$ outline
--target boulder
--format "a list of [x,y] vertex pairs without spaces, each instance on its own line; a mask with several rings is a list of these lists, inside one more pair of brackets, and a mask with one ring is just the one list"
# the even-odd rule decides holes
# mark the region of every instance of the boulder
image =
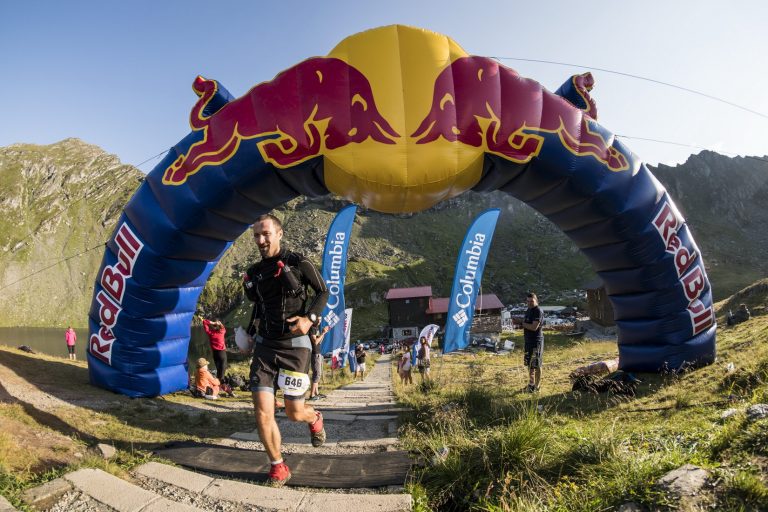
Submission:
[[100,443],[97,445],[97,449],[101,457],[106,460],[110,459],[116,455],[117,451],[113,446],[104,443]]
[[691,464],[687,464],[669,472],[660,479],[657,483],[661,488],[670,494],[677,497],[696,496],[706,483],[710,473],[707,470]]
[[748,421],[754,421],[768,417],[768,404],[755,404],[746,409]]
[[628,502],[621,505],[617,510],[617,512],[646,512],[646,508],[634,502]]

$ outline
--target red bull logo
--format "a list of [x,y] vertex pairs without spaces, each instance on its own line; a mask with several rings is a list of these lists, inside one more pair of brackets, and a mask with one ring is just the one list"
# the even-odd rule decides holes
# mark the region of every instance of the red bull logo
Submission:
[[410,27],[389,26],[350,36],[324,57],[311,58],[283,72],[273,80],[253,87],[246,95],[224,104],[212,115],[222,100],[217,82],[199,76],[192,86],[199,98],[190,114],[190,126],[203,136],[163,171],[163,184],[179,185],[207,166],[222,165],[235,156],[244,141],[252,140],[264,161],[282,170],[322,155],[324,185],[334,194],[383,212],[419,211],[474,187],[483,174],[483,153],[494,154],[517,163],[528,163],[546,147],[563,148],[578,156],[596,159],[612,171],[628,170],[631,157],[612,145],[611,135],[604,135],[594,119],[597,114],[588,92],[594,82],[589,73],[574,77],[578,107],[489,58],[468,56],[455,42],[441,35]]
[[192,110],[189,121],[194,131],[204,131],[202,140],[192,145],[187,153],[181,156],[163,173],[163,184],[180,185],[204,166],[222,164],[234,156],[243,140],[270,137],[256,143],[265,161],[279,168],[286,168],[351,143],[358,143],[370,139],[383,144],[394,144],[399,135],[381,114],[377,108],[369,81],[362,73],[342,60],[335,58],[311,58],[285,71],[272,81],[255,86],[246,95],[228,103],[214,115],[206,117],[202,114],[206,106],[216,92],[216,82],[198,77],[192,87],[200,98]]
[[472,56],[457,59],[441,72],[435,81],[432,107],[412,136],[416,138],[418,144],[427,144],[441,137],[449,141],[456,141],[475,147],[485,147],[487,151],[518,163],[526,163],[539,154],[545,141],[543,134],[556,134],[563,146],[575,155],[593,157],[615,172],[629,169],[629,159],[590,127],[589,120],[578,110],[561,98],[547,92],[535,81],[521,77],[513,70],[500,65],[491,58]]

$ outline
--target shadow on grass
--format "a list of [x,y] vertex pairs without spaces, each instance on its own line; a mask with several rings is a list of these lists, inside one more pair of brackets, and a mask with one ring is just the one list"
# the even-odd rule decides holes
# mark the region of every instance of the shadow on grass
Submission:
[[[87,368],[70,363],[42,359],[6,350],[0,350],[0,364],[7,367],[30,385],[70,405],[113,416],[118,423],[130,427],[163,434],[174,439],[187,439],[194,436],[201,437],[227,436],[244,426],[253,427],[253,413],[249,407],[238,410],[227,409],[224,404],[205,402],[219,410],[213,411],[204,411],[194,406],[176,402],[168,402],[163,397],[151,398],[131,398],[90,385]],[[90,445],[101,442],[113,445],[118,448],[149,449],[163,445],[168,441],[152,442],[141,439],[131,440],[115,436],[101,437],[84,431],[82,427],[66,420],[67,414],[57,415],[43,410],[29,401],[12,396],[4,387],[0,386],[0,397],[9,402],[20,404],[28,415],[41,424],[70,437],[75,437]]]

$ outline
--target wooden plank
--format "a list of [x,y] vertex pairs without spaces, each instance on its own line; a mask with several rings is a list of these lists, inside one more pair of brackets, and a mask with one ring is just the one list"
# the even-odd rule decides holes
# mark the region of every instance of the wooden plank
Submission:
[[[390,451],[365,454],[335,455],[296,454],[283,456],[292,472],[292,477],[287,485],[292,486],[327,488],[367,488],[394,485],[404,485],[406,477],[412,463],[406,451]],[[269,463],[265,452],[223,446],[194,443],[189,442],[172,445],[154,451],[156,455],[188,468],[243,480],[260,482],[265,481],[269,470]]]

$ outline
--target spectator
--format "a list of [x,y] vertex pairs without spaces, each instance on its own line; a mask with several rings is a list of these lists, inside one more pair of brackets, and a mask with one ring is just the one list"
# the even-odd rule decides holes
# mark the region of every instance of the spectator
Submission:
[[401,384],[405,385],[410,383],[411,385],[413,382],[412,378],[411,357],[409,351],[404,351],[400,356],[398,363],[398,373],[401,379]]
[[220,380],[224,378],[227,365],[227,360],[225,340],[226,329],[220,319],[216,319],[212,321],[203,318],[203,326],[208,337],[213,356],[213,360],[217,371],[217,378]]
[[364,378],[366,369],[366,352],[363,347],[362,343],[358,343],[358,344],[355,350],[356,367],[355,370],[355,377],[356,379],[359,373],[361,380]]
[[312,350],[311,371],[312,371],[310,395],[308,400],[312,401],[321,398],[319,391],[319,385],[322,375],[324,360],[321,350],[321,345],[324,337],[331,327],[325,326],[319,334],[310,334],[310,339],[313,345]]
[[218,396],[220,388],[220,380],[214,377],[213,376],[208,369],[208,361],[204,358],[199,358],[197,361],[197,369],[195,383],[197,390],[201,392],[205,398],[212,399],[218,399]]
[[68,352],[68,358],[71,360],[76,360],[76,354],[75,349],[77,336],[75,330],[69,325],[65,333],[65,341],[67,346]]
[[430,357],[430,347],[426,337],[421,337],[417,355],[417,365],[420,375],[422,383],[430,378],[430,368],[431,364]]
[[540,387],[542,361],[544,344],[544,339],[542,330],[543,322],[543,312],[538,303],[538,299],[535,293],[528,293],[526,298],[528,307],[523,322],[522,326],[524,330],[524,364],[529,370],[529,383],[525,390],[530,393],[539,391]]

